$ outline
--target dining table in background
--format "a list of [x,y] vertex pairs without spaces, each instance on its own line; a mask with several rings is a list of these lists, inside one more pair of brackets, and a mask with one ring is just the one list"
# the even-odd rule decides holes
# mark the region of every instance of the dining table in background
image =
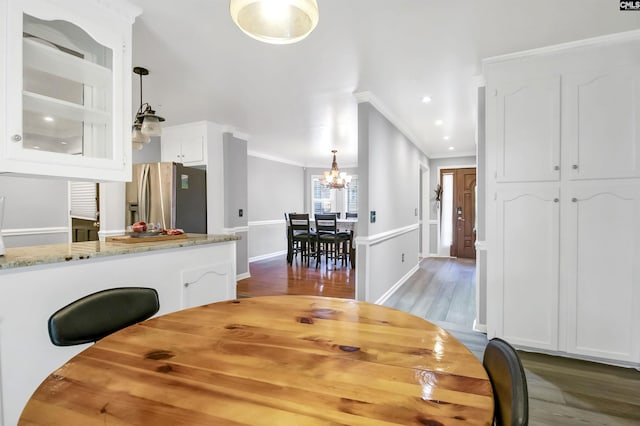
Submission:
[[20,425],[64,424],[69,425],[306,425],[329,424],[358,425],[429,425],[492,424],[494,403],[490,381],[480,361],[456,339],[438,326],[402,311],[355,300],[309,296],[268,296],[220,302],[160,316],[129,327],[106,337],[77,355],[45,379],[29,400],[20,418]]

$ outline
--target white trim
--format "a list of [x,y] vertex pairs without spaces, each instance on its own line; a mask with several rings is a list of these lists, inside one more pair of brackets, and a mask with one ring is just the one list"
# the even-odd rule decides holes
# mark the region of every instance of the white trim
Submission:
[[236,128],[234,126],[228,125],[222,125],[221,127],[221,131],[224,135],[224,133],[229,133],[235,138],[247,141],[249,140],[250,136],[249,134],[241,132]]
[[430,219],[428,222],[429,225],[438,225],[439,221],[436,219]]
[[391,296],[394,292],[398,290],[411,276],[419,270],[419,262],[397,282],[389,289],[376,301],[373,303],[380,305],[384,304]]
[[250,272],[246,272],[241,274],[236,275],[236,282],[241,280],[246,279],[251,277]]
[[246,155],[267,160],[286,164],[304,168],[306,166],[297,162],[268,154],[263,153],[252,150],[248,150]]
[[249,232],[249,227],[247,226],[238,226],[240,227],[228,228],[223,228],[222,231],[223,233],[228,234],[233,234],[243,232]]
[[271,258],[278,257],[284,255],[286,255],[287,251],[288,250],[282,250],[284,251],[280,251],[252,257],[248,259],[249,263],[255,262],[257,261],[266,260]]
[[488,248],[488,244],[486,241],[482,241],[476,240],[475,244],[476,248],[476,251],[486,251]]
[[356,245],[361,245],[372,246],[388,240],[419,229],[419,222],[414,224],[410,225],[370,236],[364,237],[365,236],[355,238]]
[[101,241],[105,241],[106,237],[113,236],[120,236],[125,235],[125,230],[113,230],[105,231],[101,230],[98,232],[99,240]]
[[249,221],[248,224],[249,227],[265,226],[282,225],[286,224],[286,221],[283,219],[277,219],[275,220],[271,220],[253,221]]
[[426,156],[429,157],[425,151],[422,144],[418,142],[419,140],[399,118],[371,92],[367,91],[354,93],[354,97],[358,103],[363,103],[368,102],[373,106],[405,136],[411,142]]
[[482,60],[482,64],[489,64],[541,55],[549,54],[577,48],[610,43],[614,43],[634,40],[640,38],[640,30],[629,31],[600,36],[548,46],[497,56],[486,58]]
[[477,319],[474,319],[473,325],[472,328],[475,331],[486,334],[487,332],[487,328],[486,324],[480,324]]
[[477,156],[475,149],[474,151],[461,151],[457,152],[451,151],[447,153],[435,154],[427,154],[427,157],[431,159],[453,158],[467,156]]
[[42,227],[40,228],[21,228],[5,229],[0,232],[1,235],[6,237],[13,236],[39,235],[48,234],[69,233],[69,227]]

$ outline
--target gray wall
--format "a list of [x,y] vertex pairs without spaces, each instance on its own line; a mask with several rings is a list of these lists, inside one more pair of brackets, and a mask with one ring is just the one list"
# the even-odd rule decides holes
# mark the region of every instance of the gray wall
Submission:
[[161,162],[161,144],[160,137],[152,137],[150,143],[144,145],[141,150],[133,150],[132,159],[133,164]]
[[[359,190],[360,201],[358,232],[358,251],[357,298],[375,302],[414,269],[418,267],[419,241],[418,214],[420,205],[420,176],[421,164],[428,164],[428,160],[420,150],[409,140],[370,103],[359,103],[358,110],[359,134],[358,138]],[[369,215],[372,210],[376,210],[376,222],[370,224]],[[363,249],[368,253],[363,255]]]
[[6,197],[2,228],[6,247],[14,247],[69,242],[68,182],[64,180],[18,177],[0,176],[0,196]]
[[[236,271],[237,275],[247,274],[249,270],[248,259],[248,235],[246,227],[248,226],[248,194],[247,141],[236,137],[232,133],[223,133],[224,192],[224,228],[242,228],[237,234],[242,238],[236,244]],[[242,215],[239,214],[242,209]]]
[[252,156],[248,156],[248,199],[249,241],[248,254],[251,261],[286,252],[286,232],[284,212],[304,212],[304,169],[301,167]]

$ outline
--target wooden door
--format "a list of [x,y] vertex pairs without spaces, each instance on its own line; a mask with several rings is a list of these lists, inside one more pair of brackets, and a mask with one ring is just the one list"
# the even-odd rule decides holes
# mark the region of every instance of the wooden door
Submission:
[[476,168],[463,168],[459,169],[445,169],[441,170],[441,177],[440,181],[443,182],[442,175],[447,174],[453,174],[453,188],[452,225],[452,242],[450,252],[451,256],[456,257],[474,259],[476,258],[475,242],[476,238],[475,226],[476,212]]

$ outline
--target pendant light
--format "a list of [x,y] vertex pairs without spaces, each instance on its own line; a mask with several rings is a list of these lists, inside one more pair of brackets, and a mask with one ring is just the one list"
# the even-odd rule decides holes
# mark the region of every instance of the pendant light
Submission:
[[132,137],[133,147],[138,150],[141,150],[144,144],[149,143],[152,137],[161,135],[161,128],[160,123],[166,120],[163,117],[157,116],[151,106],[147,103],[143,103],[142,80],[142,75],[148,75],[149,73],[148,69],[141,67],[134,67],[132,71],[140,76],[140,106],[136,114],[132,129]]
[[325,171],[321,180],[320,179],[320,184],[325,187],[332,189],[342,189],[348,186],[352,179],[352,176],[348,176],[346,172],[340,172],[337,164],[336,157],[337,150],[332,150],[333,158],[331,167],[331,171]]
[[260,41],[273,44],[289,44],[297,42],[308,36],[317,25],[319,17],[317,4],[316,0],[230,0],[230,14],[236,25],[245,33],[251,37]]

